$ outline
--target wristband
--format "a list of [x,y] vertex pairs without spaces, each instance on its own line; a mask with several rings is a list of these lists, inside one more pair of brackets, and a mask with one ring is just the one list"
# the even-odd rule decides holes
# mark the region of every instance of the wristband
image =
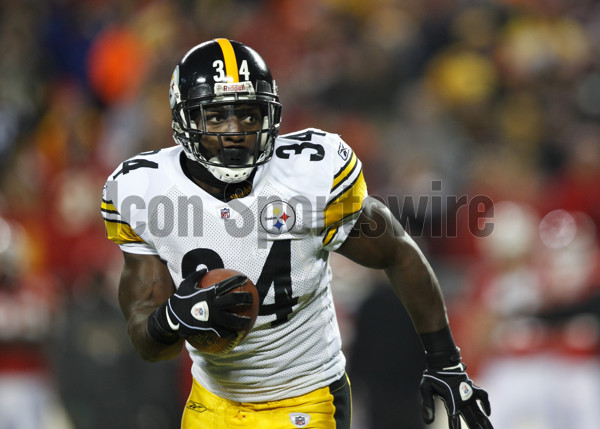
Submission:
[[420,337],[425,350],[427,352],[435,353],[440,352],[451,351],[455,349],[456,347],[452,334],[448,325],[445,326],[445,327],[435,332],[429,333],[420,334]]
[[429,367],[443,367],[457,365],[461,360],[460,350],[455,344],[452,334],[448,325],[445,326],[445,327],[437,331],[430,333],[420,334],[421,341],[425,350],[427,363]]

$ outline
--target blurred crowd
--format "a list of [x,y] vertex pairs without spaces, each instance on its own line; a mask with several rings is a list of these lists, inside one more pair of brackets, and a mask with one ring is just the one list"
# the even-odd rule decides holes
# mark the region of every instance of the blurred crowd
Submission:
[[[102,184],[120,161],[140,152],[172,145],[167,87],[175,64],[196,43],[219,36],[244,42],[262,54],[277,81],[283,106],[282,133],[312,126],[341,134],[363,161],[370,194],[381,196],[431,260],[446,293],[451,324],[472,376],[491,392],[494,425],[504,429],[598,428],[600,391],[600,236],[600,4],[592,0],[371,0],[101,0],[0,0],[0,417],[0,428],[174,428],[189,381],[185,360],[148,365],[133,355],[115,296],[122,259],[118,248],[106,240],[99,210]],[[369,429],[399,426],[404,419],[419,428],[417,391],[421,366],[419,344],[400,305],[390,307],[384,278],[334,256],[334,290],[357,398],[355,427]],[[382,334],[392,326],[401,334],[396,341]]]

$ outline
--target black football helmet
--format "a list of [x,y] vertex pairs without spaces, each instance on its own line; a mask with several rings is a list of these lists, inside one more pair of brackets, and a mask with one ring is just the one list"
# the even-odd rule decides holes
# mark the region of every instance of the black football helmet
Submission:
[[[188,51],[175,68],[171,79],[169,95],[172,114],[172,125],[175,141],[182,145],[188,157],[201,163],[219,180],[230,183],[242,181],[247,178],[255,167],[268,161],[272,158],[274,141],[278,134],[281,120],[281,109],[276,85],[266,64],[257,52],[242,43],[226,39],[216,39],[199,44]],[[215,132],[207,129],[207,111],[220,108],[232,110],[241,108],[252,109],[256,114],[258,123],[250,130],[241,129],[235,132]],[[224,146],[223,138],[241,138],[247,136],[255,138],[254,148]],[[219,148],[216,154],[200,144],[205,136],[219,139]]]

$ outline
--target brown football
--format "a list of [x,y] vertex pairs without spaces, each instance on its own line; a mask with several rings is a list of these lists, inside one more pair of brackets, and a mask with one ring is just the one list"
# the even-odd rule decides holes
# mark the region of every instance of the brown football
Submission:
[[[252,293],[253,297],[253,303],[241,305],[236,307],[232,311],[239,315],[250,317],[250,323],[248,329],[239,331],[237,336],[233,338],[223,338],[211,331],[191,336],[186,339],[192,346],[202,352],[215,354],[220,353],[227,353],[239,344],[247,335],[254,325],[258,314],[259,300],[258,292],[256,287],[249,278],[244,284],[227,293],[232,293],[242,291],[246,291]],[[199,282],[198,287],[205,288],[213,285],[225,279],[241,273],[237,271],[228,269],[214,269],[207,272]]]

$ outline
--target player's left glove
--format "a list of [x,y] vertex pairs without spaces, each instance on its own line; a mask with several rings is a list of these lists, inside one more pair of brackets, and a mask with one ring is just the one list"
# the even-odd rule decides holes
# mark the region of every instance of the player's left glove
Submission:
[[[494,429],[487,416],[492,412],[487,392],[473,384],[466,372],[466,367],[461,361],[460,351],[457,347],[453,353],[427,353],[427,368],[424,372],[420,387],[423,402],[422,409],[423,420],[428,424],[432,423],[435,418],[434,395],[441,398],[447,410],[450,429],[461,429],[461,415],[470,429]],[[479,405],[483,408],[484,414]]]

